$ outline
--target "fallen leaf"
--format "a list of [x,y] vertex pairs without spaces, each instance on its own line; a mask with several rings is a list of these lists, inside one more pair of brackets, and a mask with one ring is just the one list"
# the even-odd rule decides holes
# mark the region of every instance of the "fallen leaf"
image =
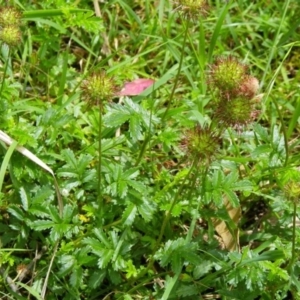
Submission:
[[[221,238],[223,242],[224,247],[228,250],[230,251],[234,251],[239,250],[239,232],[238,228],[234,229],[233,232],[230,231],[226,223],[222,220],[221,220],[214,218],[213,221],[214,226],[216,231]],[[234,208],[226,198],[224,198],[224,204],[225,206],[229,216],[235,224],[239,224],[238,223],[241,216],[241,207],[239,206],[235,208]]]
[[152,85],[155,81],[152,79],[145,79],[139,78],[141,79],[137,79],[131,82],[125,83],[124,87],[123,88],[117,95],[118,96],[134,96],[138,95],[144,91],[147,88]]

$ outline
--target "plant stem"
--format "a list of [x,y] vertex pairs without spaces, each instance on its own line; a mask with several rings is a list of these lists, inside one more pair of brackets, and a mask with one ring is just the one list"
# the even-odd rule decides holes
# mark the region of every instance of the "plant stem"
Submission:
[[7,72],[9,59],[10,52],[10,48],[9,48],[5,62],[4,70],[3,75],[2,81],[1,83],[0,96],[2,95],[3,87],[4,87],[5,77]]
[[[191,241],[193,233],[195,228],[196,222],[196,220],[198,216],[197,214],[194,214],[189,230],[187,235],[186,238],[187,243],[189,243]],[[202,173],[202,184],[201,195],[201,199],[203,199],[205,195],[205,186],[207,175],[209,168],[209,164]],[[198,212],[200,205],[201,201],[198,202],[197,210]]]
[[166,116],[171,106],[171,105],[179,79],[179,78],[181,71],[183,61],[184,53],[184,47],[185,49],[188,34],[189,24],[189,20],[188,18],[186,24],[183,22],[186,26],[185,27],[184,37],[181,50],[179,63],[177,72],[172,90],[169,98],[167,103],[167,107],[162,118],[161,122],[163,123]]
[[[180,266],[180,267],[171,279],[168,284],[161,299],[165,300],[169,299],[169,295],[170,295],[175,285],[179,278],[180,274],[181,274],[183,265]],[[190,241],[191,241],[195,226],[197,217],[197,214],[194,214],[193,219],[186,237],[186,245],[188,245]],[[192,183],[188,193],[187,198],[190,199],[192,194],[192,192],[194,189],[195,184],[198,177],[198,170],[197,168],[197,172],[194,174]],[[202,183],[202,188],[201,197],[202,199],[205,193],[205,181],[206,175],[208,171],[208,166],[207,166],[204,173],[203,172]],[[197,210],[198,210],[200,205],[201,201],[198,202]]]
[[288,139],[287,132],[283,118],[277,102],[275,98],[273,102],[274,103],[282,126],[281,125],[283,135],[284,137],[284,142],[286,154],[284,166],[287,166],[289,158],[289,150]]
[[293,225],[292,242],[292,254],[291,259],[288,265],[288,270],[289,268],[290,272],[292,271],[296,256],[295,250],[296,242],[296,213],[297,215],[296,209],[297,211],[296,199],[293,199]]
[[149,143],[150,137],[150,132],[149,135],[146,136],[142,145],[138,158],[134,166],[137,167],[141,161],[143,157],[145,152],[146,152],[148,141]]
[[142,159],[147,149],[147,146],[151,138],[151,129],[153,113],[154,105],[154,101],[156,100],[153,100],[153,104],[152,104],[150,112],[149,125],[149,129],[145,136],[144,142],[143,143],[137,160],[135,164],[135,167],[138,166]]
[[[174,207],[178,200],[181,195],[182,197],[182,192],[185,186],[185,183],[188,179],[196,164],[196,159],[194,159],[194,160],[191,167],[189,171],[183,180],[183,181],[175,196],[174,197],[169,210],[167,211],[162,224],[161,228],[160,233],[155,246],[153,250],[153,254],[155,253],[159,246],[166,228],[168,222],[171,216],[172,210],[173,212]],[[148,265],[148,269],[151,268],[151,267],[153,263],[153,258],[151,258]]]
[[101,175],[102,165],[102,142],[101,144],[102,136],[102,105],[100,101],[99,104],[99,125],[98,130],[99,134],[98,141],[98,164],[97,168],[98,178],[97,193],[98,197],[99,213],[99,217],[100,221],[102,220],[103,208],[102,189]]

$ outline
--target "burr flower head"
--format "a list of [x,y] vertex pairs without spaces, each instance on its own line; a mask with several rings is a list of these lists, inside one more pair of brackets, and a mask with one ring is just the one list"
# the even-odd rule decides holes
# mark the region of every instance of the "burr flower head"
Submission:
[[116,91],[114,79],[111,77],[107,76],[105,72],[101,70],[101,72],[94,73],[89,76],[82,82],[81,87],[85,97],[89,98],[89,100],[96,102],[96,101],[100,101],[101,102],[110,100],[114,95]]
[[21,40],[21,33],[18,27],[14,26],[5,26],[7,27],[3,27],[0,32],[0,40],[1,40],[9,46],[15,46],[19,44]]
[[205,159],[208,161],[217,153],[219,146],[220,139],[218,135],[217,135],[208,128],[201,128],[200,126],[196,126],[195,128],[186,132],[182,144],[185,147],[187,154],[194,158]]
[[210,76],[209,83],[220,91],[220,93],[227,96],[237,94],[240,86],[247,76],[247,66],[238,61],[235,57],[231,56],[225,58],[217,58],[215,62],[210,66]]
[[226,126],[239,127],[247,124],[252,121],[255,116],[253,113],[253,109],[251,101],[245,97],[239,96],[234,98],[227,101],[219,101],[216,112],[216,118],[222,123]]
[[21,19],[22,13],[18,10],[13,7],[8,6],[4,6],[0,8],[0,24],[2,27],[11,26],[19,26],[21,22]]
[[294,201],[298,201],[300,194],[300,172],[299,168],[292,168],[283,172],[279,177],[280,177],[283,188],[283,190],[288,197],[290,199]]
[[206,0],[179,0],[175,2],[178,6],[178,10],[182,11],[183,14],[188,17],[195,18],[199,16],[200,15],[204,16],[206,15],[208,11],[208,7],[207,2]]

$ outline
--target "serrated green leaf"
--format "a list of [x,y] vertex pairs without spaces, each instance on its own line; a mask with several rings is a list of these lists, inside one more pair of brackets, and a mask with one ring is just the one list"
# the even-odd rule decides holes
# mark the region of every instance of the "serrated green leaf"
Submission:
[[61,223],[62,222],[62,218],[61,220],[58,209],[52,205],[50,205],[49,208],[49,212],[52,220],[57,223]]
[[83,265],[88,263],[94,259],[89,255],[90,249],[89,247],[84,247],[77,251],[76,252],[76,256],[77,262],[79,265]]
[[59,223],[61,224],[57,224],[54,226],[53,227],[51,234],[57,236],[61,237],[64,236],[67,238],[71,238],[71,237],[73,233],[74,227],[76,230],[76,226],[74,226],[71,224]]
[[86,237],[88,238],[84,238],[82,242],[84,243],[82,244],[88,245],[94,250],[98,250],[103,248],[103,245],[102,244],[98,239],[90,237]]
[[72,272],[70,278],[70,282],[71,286],[75,287],[79,287],[83,278],[83,271],[81,267],[76,267]]
[[255,131],[255,132],[263,141],[268,142],[269,142],[270,136],[267,129],[259,124],[254,124],[253,127]]
[[27,194],[24,188],[25,187],[21,187],[19,191],[20,196],[23,208],[26,211],[28,211],[28,199]]
[[227,197],[228,200],[233,207],[238,207],[239,205],[239,200],[237,196],[233,191],[229,189],[225,189],[224,192]]
[[23,221],[24,221],[24,213],[19,207],[15,206],[12,206],[8,208],[8,212],[10,213],[18,219],[18,220]]
[[224,178],[223,177],[222,184],[224,187],[228,187],[228,188],[232,186],[232,184],[237,182],[238,180],[239,175],[237,171],[236,170],[231,172]]
[[119,285],[117,284],[120,284],[122,282],[122,278],[119,273],[119,272],[116,271],[110,268],[109,268],[108,272],[110,280],[114,283],[113,284]]
[[129,125],[129,129],[130,135],[134,141],[141,140],[142,138],[142,129],[140,120],[140,116],[139,116],[135,114],[130,116]]
[[64,276],[66,276],[73,268],[76,262],[74,257],[71,255],[64,255],[60,257],[59,262],[61,266],[59,271],[59,275]]
[[151,204],[148,200],[144,200],[143,203],[144,204],[138,205],[138,210],[141,215],[146,222],[147,222],[151,221],[153,213],[155,212],[155,208],[154,204]]
[[258,158],[265,154],[266,155],[267,155],[272,152],[272,148],[268,145],[260,145],[256,147],[251,153],[251,157],[255,159],[256,158]]
[[182,204],[178,203],[179,204],[175,204],[175,206],[174,206],[171,214],[173,215],[171,216],[178,217],[179,217],[182,211]]
[[113,269],[117,271],[120,270],[124,270],[126,267],[126,262],[119,254],[116,258],[115,260],[113,257]]
[[111,184],[107,187],[107,191],[111,193],[112,196],[117,196],[118,194],[118,187],[117,182],[115,182]]
[[73,214],[74,208],[74,207],[69,204],[68,204],[64,206],[63,215],[63,222],[67,223],[70,222],[71,222]]
[[117,183],[118,189],[118,196],[121,198],[125,198],[127,194],[128,189],[127,182],[123,180],[119,180]]
[[142,183],[138,181],[130,180],[127,181],[127,182],[129,186],[130,186],[135,190],[139,192],[140,194],[144,195],[144,196],[148,194],[148,191],[145,185]]
[[111,241],[111,245],[112,243],[113,248],[116,248],[118,243],[119,237],[118,233],[114,230],[112,231],[110,231],[109,234]]
[[184,247],[185,243],[186,243],[184,239],[182,238],[180,238],[174,241],[170,240],[169,240],[165,243],[164,247],[158,250],[154,256],[154,257],[160,261],[160,265],[164,267],[165,266],[171,261],[171,258],[174,252],[180,248]]
[[114,252],[113,250],[105,249],[101,250],[103,251],[92,251],[101,258],[98,259],[98,264],[99,268],[103,269],[107,267],[108,264],[111,260],[113,256]]
[[138,169],[139,168],[131,168],[127,170],[123,173],[122,177],[125,179],[132,179],[136,178],[139,174],[140,173]]
[[283,281],[288,281],[290,277],[289,276],[288,272],[280,267],[279,268],[276,264],[269,261],[264,261],[260,263],[265,267],[263,268],[265,268],[269,270],[268,275],[268,280],[272,282],[276,280],[280,277],[280,279],[285,280]]
[[204,261],[200,263],[202,264],[198,264],[193,271],[193,276],[195,280],[197,280],[201,277],[205,275],[210,272],[213,266],[213,263],[210,261]]
[[133,260],[128,260],[126,264],[127,265],[126,268],[126,278],[136,277],[138,274],[137,270],[132,261]]
[[218,170],[214,172],[212,178],[212,183],[214,188],[217,188],[221,186],[224,181],[225,177],[224,173],[220,170]]
[[89,279],[88,285],[91,289],[95,289],[99,287],[103,281],[106,276],[107,270],[103,269],[105,270],[94,270],[90,278]]
[[54,193],[53,189],[51,187],[47,186],[44,186],[40,188],[31,200],[33,204],[34,203],[40,203],[50,198]]
[[124,135],[122,135],[115,138],[111,138],[107,139],[102,138],[101,141],[102,153],[109,154],[107,153],[111,153],[110,150],[114,152],[112,154],[114,155],[116,154],[115,151],[116,152],[114,148],[117,148],[118,145],[120,145],[125,142],[126,139]]
[[51,220],[37,220],[31,223],[31,227],[36,230],[39,231],[52,228],[52,227],[56,225],[56,223],[55,223]]
[[176,290],[176,294],[180,297],[184,297],[183,298],[190,296],[197,295],[199,292],[196,286],[192,284],[188,285],[182,285]]
[[129,226],[133,223],[136,216],[137,211],[137,207],[132,203],[126,207],[126,208],[122,216],[123,224],[127,226]]
[[80,27],[86,32],[90,32],[95,34],[101,32],[99,31],[103,30],[102,19],[98,17],[96,17],[92,11],[77,12],[74,17],[74,14],[69,12],[65,13],[65,18],[68,20],[67,25],[70,27]]
[[105,246],[105,247],[109,248],[111,247],[111,243],[104,233],[101,229],[95,228],[93,231],[96,236]]
[[202,262],[201,258],[197,255],[195,251],[196,251],[195,247],[192,246],[192,244],[188,244],[181,250],[181,254],[184,259],[190,263],[194,265],[197,265],[201,263]]
[[175,272],[176,273],[181,271],[182,266],[183,262],[182,257],[180,251],[174,251],[172,255],[171,256],[171,265],[173,272]]
[[241,191],[252,191],[253,189],[253,183],[252,185],[251,181],[247,180],[240,180],[242,181],[238,181],[232,185],[231,184],[231,189]]
[[223,198],[221,190],[217,189],[215,190],[213,190],[212,195],[212,199],[213,203],[217,206],[222,206],[223,204]]
[[76,165],[76,159],[74,153],[71,149],[66,149],[62,150],[61,154],[66,161],[68,165],[72,166],[73,167],[77,166]]
[[127,109],[122,106],[118,104],[117,104],[110,108],[109,107],[108,113],[104,116],[103,121],[106,127],[119,127],[129,120],[131,113]]

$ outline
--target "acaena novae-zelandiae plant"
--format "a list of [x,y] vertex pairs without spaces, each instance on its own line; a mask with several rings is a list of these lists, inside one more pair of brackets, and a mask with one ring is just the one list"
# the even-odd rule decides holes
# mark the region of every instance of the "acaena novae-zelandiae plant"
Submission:
[[200,16],[198,15],[205,16],[208,12],[208,10],[209,8],[206,0],[177,0],[175,3],[178,5],[177,9],[181,11],[183,15],[187,17],[188,18],[197,18]]
[[[209,124],[200,125],[196,124],[194,129],[184,130],[181,146],[185,151],[188,159],[191,163],[189,171],[178,190],[164,219],[158,240],[158,245],[162,238],[166,225],[174,207],[183,191],[185,185],[189,180],[190,192],[198,184],[205,186],[205,181],[212,161],[219,158],[218,154],[221,143],[224,130],[231,128],[239,129],[248,124],[257,116],[258,112],[255,107],[257,101],[254,99],[259,89],[259,83],[257,79],[249,74],[249,67],[231,55],[227,57],[218,57],[209,67],[208,85],[212,94],[213,101],[211,102],[213,114],[211,115]],[[185,44],[190,20],[197,16],[206,14],[208,9],[206,1],[195,1],[183,0],[176,2],[178,11],[186,20],[183,44]],[[166,111],[167,112],[174,94],[178,76],[176,76],[175,82]],[[178,75],[179,74],[182,61],[179,61]],[[205,188],[202,188],[202,197],[205,193]],[[190,199],[190,195],[186,195],[186,199]],[[180,57],[183,58],[183,50]],[[195,218],[191,223],[195,224]],[[194,224],[191,228],[192,233]]]
[[22,13],[17,9],[13,7],[9,6],[4,6],[0,8],[0,40],[7,45],[11,47],[17,46],[20,43],[21,39],[21,31],[20,29]]
[[[1,76],[1,85],[0,89],[1,107],[7,107],[7,103],[5,102],[5,98],[2,96],[4,85],[6,79],[6,75],[10,61],[11,50],[20,44],[22,36],[21,29],[20,30],[21,22],[22,12],[12,6],[2,6],[0,9],[0,42],[1,46],[7,50],[7,55],[2,55],[1,59],[4,63],[3,73]],[[2,114],[5,115],[7,114]]]
[[21,22],[22,13],[17,9],[11,6],[4,6],[0,8],[0,25],[2,28],[8,26],[20,26]]
[[[200,199],[204,199],[206,194],[206,185],[209,175],[211,163],[220,158],[219,148],[222,144],[223,131],[230,128],[239,129],[251,122],[258,113],[255,109],[256,100],[254,99],[259,87],[259,83],[257,79],[249,74],[248,67],[232,56],[225,58],[217,58],[214,63],[210,66],[210,71],[208,83],[213,94],[212,109],[213,113],[208,124],[202,125],[197,124],[194,129],[185,132],[182,141],[182,145],[184,148],[188,159],[191,163],[188,173],[182,182],[163,221],[158,241],[160,242],[173,209],[184,193],[185,199],[192,199],[193,191],[197,189],[197,186],[201,186],[200,191]],[[191,241],[195,229],[197,217],[197,213],[195,213],[192,218],[186,240],[186,244]],[[178,280],[183,266],[180,266],[168,291],[166,290],[164,294],[164,300],[168,297],[172,288]],[[195,211],[199,210],[202,204],[202,200],[199,200]],[[186,191],[184,186],[188,184],[189,188]]]
[[210,68],[208,84],[213,95],[212,108],[213,112],[210,125],[196,125],[194,129],[186,131],[182,140],[183,147],[188,157],[199,160],[205,165],[209,164],[213,158],[216,158],[224,130],[229,128],[240,129],[245,125],[249,124],[257,116],[259,112],[256,108],[257,101],[255,97],[259,88],[259,83],[257,79],[249,74],[248,66],[242,63],[236,57],[231,56],[227,57],[217,58]]
[[102,193],[101,174],[102,164],[102,146],[101,142],[102,136],[102,116],[105,103],[109,102],[116,93],[116,84],[114,78],[107,75],[105,71],[101,70],[102,71],[95,72],[88,76],[82,81],[81,88],[83,95],[89,104],[93,105],[98,107],[99,111],[98,130],[99,134],[98,139],[98,157],[97,172],[98,176],[97,193],[99,209],[98,217],[101,223],[102,217],[102,208],[103,204]]
[[[259,112],[256,108],[257,102],[256,95],[259,88],[259,84],[258,79],[250,75],[248,66],[232,56],[227,57],[217,58],[210,68],[208,84],[213,95],[212,107],[213,115],[212,113],[210,124],[200,125],[196,125],[195,128],[185,132],[182,142],[185,151],[188,158],[191,162],[191,168],[195,168],[191,175],[193,177],[190,181],[194,184],[199,183],[199,173],[202,180],[202,186],[205,186],[205,179],[212,161],[220,158],[219,148],[222,144],[223,131],[230,128],[241,130],[245,126],[255,119]],[[205,194],[204,187],[202,193]]]
[[208,82],[214,93],[214,100],[213,104],[215,113],[212,117],[212,122],[220,125],[225,129],[229,127],[240,129],[241,127],[250,123],[257,117],[258,113],[255,107],[257,101],[255,98],[259,89],[259,83],[258,79],[250,75],[248,66],[242,63],[237,58],[231,56],[218,58],[214,62],[210,67],[209,78]]
[[185,48],[187,44],[189,33],[190,26],[192,21],[196,21],[199,17],[202,18],[206,17],[208,13],[208,6],[206,0],[178,0],[174,2],[177,5],[176,10],[178,13],[183,25],[183,37],[182,46],[180,50],[180,55],[179,57],[177,73],[174,80],[173,87],[171,90],[166,109],[162,118],[160,122],[164,123],[167,114],[170,108],[173,101],[174,96],[179,80],[180,75],[182,68],[183,63],[183,59],[185,55]]
[[297,208],[299,204],[300,188],[300,169],[296,167],[291,167],[286,169],[285,169],[279,174],[277,179],[279,183],[279,185],[283,191],[286,198],[293,206],[292,239],[292,248],[290,260],[286,268],[291,273],[293,273],[293,269],[295,265],[296,261],[296,256],[297,252],[296,249],[297,233],[296,229],[297,225]]

